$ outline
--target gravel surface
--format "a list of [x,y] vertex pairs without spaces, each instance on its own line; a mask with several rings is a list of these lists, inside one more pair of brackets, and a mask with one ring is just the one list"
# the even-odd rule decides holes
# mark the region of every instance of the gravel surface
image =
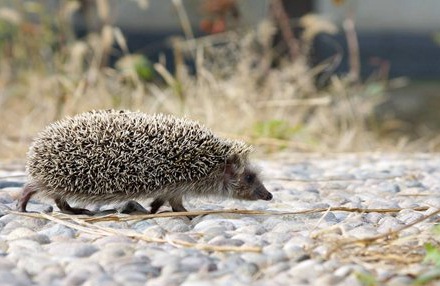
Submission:
[[[80,227],[81,220],[60,222],[44,218],[29,217],[9,212],[15,205],[20,188],[13,184],[4,184],[0,192],[0,285],[255,285],[362,285],[371,278],[379,284],[396,285],[412,284],[418,276],[437,271],[432,265],[421,262],[424,256],[424,243],[436,241],[431,227],[438,221],[437,210],[440,206],[440,154],[384,154],[368,153],[363,154],[340,154],[336,155],[304,154],[279,155],[269,160],[259,162],[266,186],[275,195],[272,201],[254,201],[219,200],[214,198],[186,199],[184,203],[188,210],[213,210],[232,209],[270,211],[274,213],[264,215],[221,213],[196,216],[191,220],[186,217],[175,217],[120,221],[101,221]],[[49,213],[53,202],[31,199],[28,210]],[[22,169],[7,168],[3,163],[0,167],[0,179],[11,175],[10,182],[18,182]],[[360,212],[361,209],[377,209],[370,212]],[[148,207],[148,202],[140,202]],[[330,208],[345,207],[339,210]],[[233,251],[220,251],[228,248]]]

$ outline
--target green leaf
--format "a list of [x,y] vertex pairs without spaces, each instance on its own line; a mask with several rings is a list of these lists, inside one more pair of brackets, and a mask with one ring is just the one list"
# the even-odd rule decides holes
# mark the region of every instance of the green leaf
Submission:
[[370,273],[361,272],[357,272],[355,275],[359,282],[364,286],[374,286],[379,285],[375,277]]
[[438,280],[440,277],[440,270],[439,268],[435,268],[431,270],[418,276],[414,281],[413,285],[425,285],[435,280]]
[[424,259],[424,263],[432,263],[436,265],[438,267],[440,267],[440,249],[430,243],[426,243],[424,247],[425,247],[426,254]]
[[440,225],[437,224],[437,226],[436,224],[433,228],[433,233],[437,235],[440,235]]
[[135,63],[135,69],[139,77],[144,80],[149,81],[153,79],[155,75],[154,73],[154,69],[152,64],[146,57],[142,56]]
[[257,136],[273,138],[282,139],[287,139],[295,133],[299,132],[303,128],[299,125],[293,126],[289,123],[285,121],[276,119],[264,121],[259,122],[254,125],[254,134]]

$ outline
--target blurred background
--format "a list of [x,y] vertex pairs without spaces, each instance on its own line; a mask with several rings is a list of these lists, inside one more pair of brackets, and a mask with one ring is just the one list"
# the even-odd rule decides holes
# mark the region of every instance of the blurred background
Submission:
[[139,110],[149,113],[169,113],[198,120],[223,136],[242,139],[256,145],[260,151],[273,152],[282,150],[307,152],[412,151],[438,151],[440,144],[438,133],[440,126],[440,21],[440,2],[433,0],[418,2],[407,0],[317,0],[313,1],[261,0],[139,0],[126,1],[106,0],[35,1],[3,0],[0,5],[0,159],[23,159],[33,136],[46,125],[65,116],[93,109],[113,108]]

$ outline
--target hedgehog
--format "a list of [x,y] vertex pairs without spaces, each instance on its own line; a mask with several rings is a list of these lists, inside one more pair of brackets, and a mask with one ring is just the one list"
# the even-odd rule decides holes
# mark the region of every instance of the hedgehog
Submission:
[[199,197],[210,196],[225,197],[246,200],[272,200],[272,194],[266,189],[261,180],[259,174],[250,163],[248,158],[252,148],[242,141],[226,139],[216,136],[212,131],[196,121],[163,114],[153,114],[124,110],[95,110],[63,119],[49,125],[36,136],[28,151],[26,167],[28,178],[17,204],[18,211],[26,212],[27,201],[35,194],[52,199],[61,212],[73,214],[94,214],[87,209],[69,206],[69,203],[84,204],[101,204],[118,203],[131,200],[152,199],[150,213],[156,213],[167,201],[174,212],[187,212],[181,200],[185,196]]

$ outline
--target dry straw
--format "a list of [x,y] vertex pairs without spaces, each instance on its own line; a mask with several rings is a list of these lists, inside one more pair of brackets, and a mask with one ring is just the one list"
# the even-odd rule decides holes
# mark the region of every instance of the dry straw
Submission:
[[[368,213],[372,212],[381,213],[399,213],[402,209],[398,208],[382,209],[372,209],[337,207],[331,207],[289,212],[250,210],[239,210],[235,209],[207,211],[173,212],[168,212],[156,214],[134,215],[126,215],[112,214],[99,217],[80,216],[76,216],[55,212],[51,214],[43,213],[25,213],[14,211],[7,211],[11,214],[35,218],[46,219],[82,232],[99,236],[107,236],[118,235],[137,240],[155,243],[168,243],[178,247],[185,247],[208,251],[229,252],[262,252],[261,247],[245,246],[219,246],[201,243],[192,243],[179,240],[171,239],[166,236],[162,238],[151,237],[133,230],[127,229],[121,230],[98,225],[94,223],[101,222],[112,221],[116,222],[139,221],[147,219],[194,216],[214,214],[222,214],[267,216],[303,215],[315,213],[326,213],[330,211],[340,211],[360,213]],[[326,259],[335,256],[340,257],[343,252],[349,256],[348,251],[355,253],[362,253],[364,258],[373,260],[380,251],[368,252],[366,246],[370,246],[374,245],[376,247],[390,249],[391,242],[399,240],[399,233],[404,230],[422,222],[439,214],[439,210],[425,216],[420,219],[397,230],[390,231],[384,234],[360,239],[346,238],[334,240],[331,235],[326,238],[325,234],[330,230],[322,230],[315,232],[311,235],[317,244],[330,246]],[[415,260],[420,261],[422,258],[420,252],[412,251],[418,255],[415,255],[405,263],[411,263]],[[426,211],[429,207],[420,207],[411,209],[415,211]],[[391,254],[386,259],[401,258]],[[406,248],[410,248],[412,244],[405,245]],[[415,247],[420,250],[420,244]]]
[[[49,123],[62,117],[94,109],[121,108],[139,110],[149,113],[170,113],[198,120],[216,131],[235,136],[240,136],[268,150],[278,150],[282,148],[310,151],[356,151],[375,148],[408,150],[412,146],[410,140],[400,140],[398,144],[387,137],[379,141],[370,121],[375,106],[383,100],[383,91],[389,82],[385,80],[364,83],[354,82],[352,78],[334,75],[333,71],[340,61],[342,55],[336,48],[335,56],[312,68],[309,63],[311,42],[318,33],[334,34],[337,30],[335,26],[317,16],[308,15],[289,24],[304,28],[303,37],[293,38],[292,34],[287,33],[289,22],[281,19],[283,23],[266,19],[258,26],[202,37],[194,37],[186,16],[185,5],[180,1],[173,1],[186,35],[185,39],[174,38],[170,43],[175,56],[176,72],[168,71],[164,60],[150,66],[156,78],[147,82],[135,72],[136,59],[141,59],[141,55],[131,54],[121,30],[111,24],[112,10],[107,1],[97,1],[101,27],[80,40],[75,38],[68,17],[79,7],[73,6],[68,1],[60,5],[58,13],[43,10],[35,16],[49,21],[41,21],[41,26],[26,38],[20,33],[11,35],[11,46],[15,53],[0,53],[0,79],[2,90],[0,94],[0,107],[2,114],[0,125],[0,158],[23,158],[30,142],[36,133]],[[106,66],[115,45],[121,49],[121,62],[131,62],[132,72]],[[9,20],[8,24],[18,29],[18,25],[26,20],[26,15],[17,10],[0,10],[0,17],[7,18],[13,16],[20,21]],[[273,44],[277,29],[277,25],[283,27],[281,32],[288,43],[289,57],[283,57],[283,43]],[[430,140],[423,138],[413,144],[413,148],[422,146],[426,149],[436,148],[438,140],[430,144],[424,144]],[[42,32],[54,41],[66,37],[62,43],[43,42]],[[195,71],[190,73],[185,61],[188,57],[194,62]],[[316,87],[317,77],[326,79],[326,86]],[[274,12],[283,14],[278,1],[274,1]],[[276,130],[276,122],[282,122],[286,128],[280,131]],[[63,48],[48,51],[47,46],[58,46]],[[261,132],[261,126],[267,126],[268,132]],[[60,25],[59,29],[53,29],[53,25]],[[43,58],[41,50],[47,52]]]

